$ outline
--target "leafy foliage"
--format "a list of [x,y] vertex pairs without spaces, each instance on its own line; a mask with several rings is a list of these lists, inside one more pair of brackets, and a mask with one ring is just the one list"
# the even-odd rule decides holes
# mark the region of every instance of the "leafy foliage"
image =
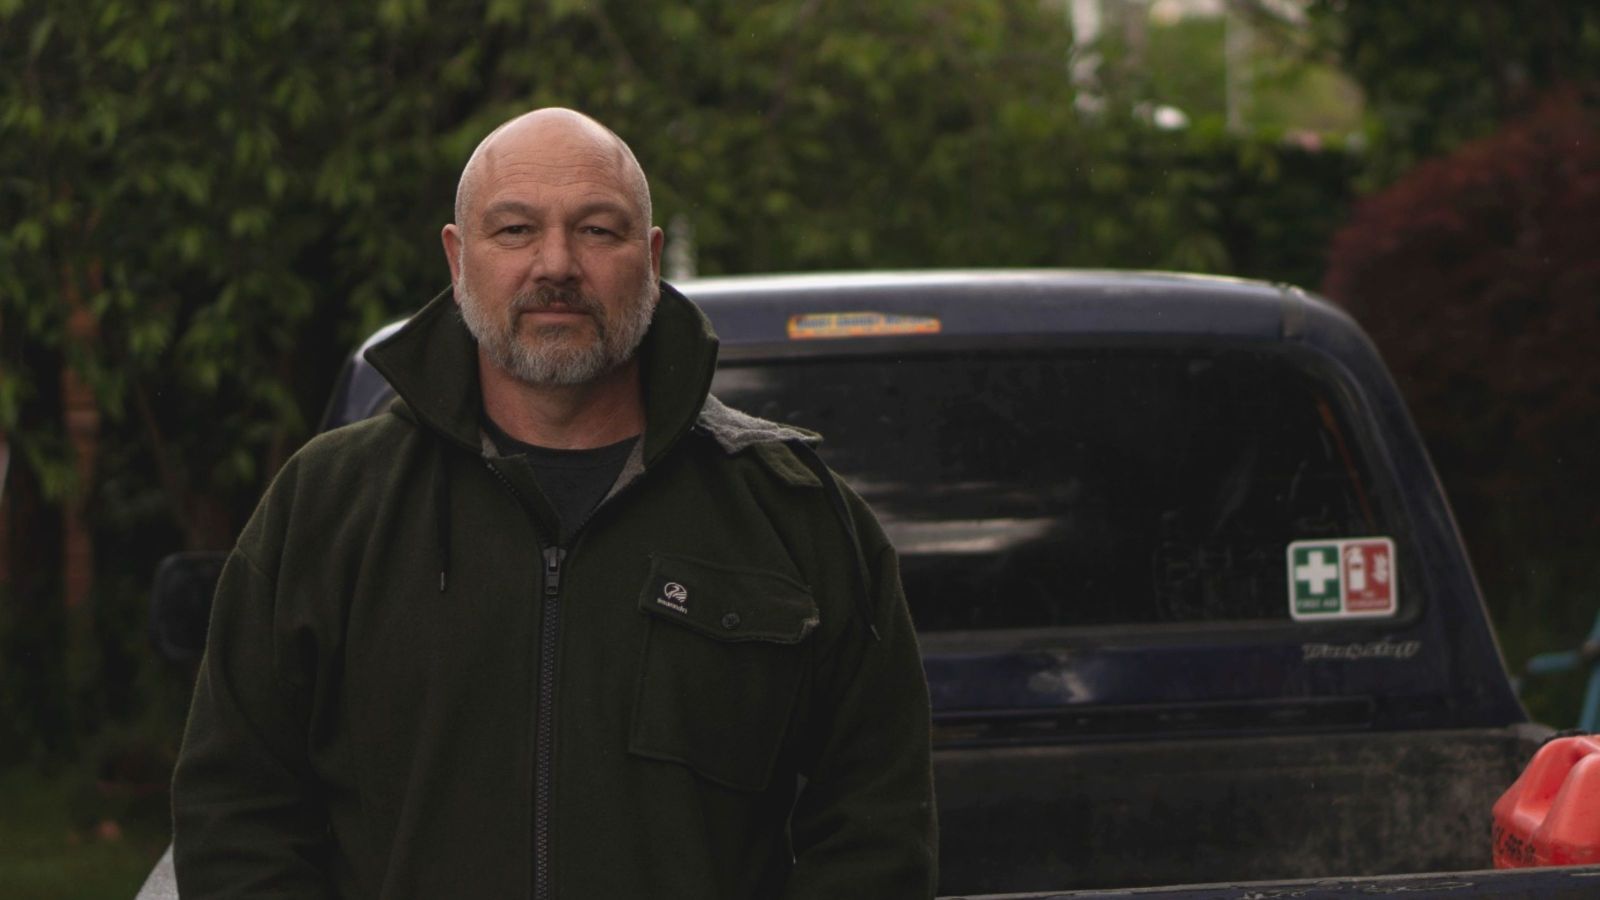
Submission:
[[[226,501],[255,491],[306,426],[292,377],[320,304],[334,304],[336,325],[353,310],[376,320],[393,268],[415,245],[391,234],[389,213],[412,197],[377,194],[362,169],[399,169],[438,153],[433,144],[385,128],[383,147],[359,153],[372,119],[415,112],[377,89],[384,67],[341,67],[347,48],[326,20],[334,7],[307,3],[153,2],[63,4],[13,11],[3,29],[6,56],[21,61],[21,72],[0,82],[0,148],[8,178],[1,202],[12,228],[0,241],[1,314],[9,325],[56,350],[90,384],[115,436],[146,446],[158,483],[191,544],[215,544],[227,539]],[[27,452],[44,436],[17,430],[16,410],[50,371],[19,371],[8,358],[1,395],[11,397],[0,423]],[[66,319],[77,306],[89,310],[99,327],[92,342],[67,339]],[[370,27],[364,41],[394,51],[405,35]],[[361,260],[353,269],[338,265],[342,255]]]
[[[68,0],[47,4],[0,3],[0,245],[0,429],[16,449],[13,482],[37,486],[28,505],[7,500],[15,538],[21,518],[85,501],[98,538],[97,606],[84,671],[130,685],[135,642],[107,635],[138,623],[139,589],[164,551],[225,546],[269,477],[311,430],[344,353],[377,324],[415,308],[447,283],[436,233],[449,216],[457,172],[478,140],[501,121],[537,105],[573,105],[614,126],[633,147],[652,178],[658,222],[691,227],[701,273],[875,267],[1076,265],[1184,269],[1314,281],[1321,269],[1319,249],[1349,194],[1353,165],[1342,152],[1315,154],[1210,130],[1158,133],[1116,101],[1103,114],[1080,114],[1068,72],[1071,32],[1060,8],[1033,0],[927,0],[858,4],[821,0],[682,0],[627,13],[600,0],[379,0],[371,5],[282,0]],[[81,484],[61,421],[64,370],[87,383],[103,416],[97,475]],[[82,716],[123,716],[141,701],[135,691],[105,688]],[[62,624],[43,614],[48,593],[38,584],[13,600],[17,621]],[[30,720],[70,730],[72,717],[39,708]]]
[[1514,3],[1480,0],[1440,3],[1429,0],[1311,0],[1308,11],[1324,50],[1332,54],[1363,88],[1375,132],[1374,176],[1383,184],[1423,159],[1450,150],[1465,141],[1486,135],[1507,118],[1530,111],[1537,99],[1555,86],[1574,81],[1592,82],[1600,77],[1600,7],[1587,0],[1524,0]]
[[[1064,68],[1071,39],[1062,16],[1028,0],[881,4],[699,2],[664,5],[655,16],[614,16],[598,3],[385,2],[368,11],[293,0],[78,2],[0,10],[4,56],[22,63],[0,83],[0,156],[7,174],[0,202],[11,229],[0,237],[0,315],[15,332],[56,351],[92,385],[115,437],[141,447],[166,505],[191,546],[222,543],[262,482],[306,432],[343,347],[381,321],[416,305],[444,283],[434,233],[447,218],[455,173],[477,139],[499,121],[533,105],[575,104],[618,126],[653,175],[659,220],[692,223],[705,273],[821,267],[1086,264],[1236,270],[1230,239],[1215,234],[1241,181],[1274,185],[1276,162],[1269,147],[1232,148],[1218,137],[1156,134],[1130,118],[1080,119]],[[0,380],[0,423],[43,473],[62,462],[63,446],[52,429],[20,429],[23,405],[41,402],[51,371],[8,354]],[[92,342],[70,340],[65,323],[76,303],[89,308],[99,328]],[[79,489],[65,474],[47,481],[55,498]]]

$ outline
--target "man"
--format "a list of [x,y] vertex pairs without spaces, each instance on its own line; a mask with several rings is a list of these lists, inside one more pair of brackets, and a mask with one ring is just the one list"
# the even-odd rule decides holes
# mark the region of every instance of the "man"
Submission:
[[925,687],[892,551],[869,511],[816,461],[803,433],[729,410],[708,396],[717,343],[700,311],[658,279],[663,232],[652,226],[648,185],[631,152],[610,130],[570,110],[543,109],[510,121],[484,140],[462,172],[454,221],[442,234],[454,286],[368,355],[401,397],[386,415],[315,438],[284,467],[244,531],[223,575],[174,787],[176,873],[182,896],[653,898],[927,898],[933,891],[935,848]]

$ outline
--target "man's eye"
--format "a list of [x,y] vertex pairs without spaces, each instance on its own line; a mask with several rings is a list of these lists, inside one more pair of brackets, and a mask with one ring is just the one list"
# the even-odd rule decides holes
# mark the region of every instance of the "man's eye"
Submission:
[[583,233],[598,236],[614,236],[615,232],[601,226],[593,225],[585,226],[581,229]]
[[522,235],[529,232],[529,226],[525,225],[509,225],[501,227],[499,234],[514,235]]

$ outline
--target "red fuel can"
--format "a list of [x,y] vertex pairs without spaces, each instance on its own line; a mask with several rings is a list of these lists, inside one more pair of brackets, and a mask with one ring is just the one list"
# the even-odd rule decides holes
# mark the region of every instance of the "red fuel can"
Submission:
[[1518,779],[1494,805],[1494,865],[1498,868],[1595,864],[1600,861],[1600,734],[1555,739],[1540,748]]

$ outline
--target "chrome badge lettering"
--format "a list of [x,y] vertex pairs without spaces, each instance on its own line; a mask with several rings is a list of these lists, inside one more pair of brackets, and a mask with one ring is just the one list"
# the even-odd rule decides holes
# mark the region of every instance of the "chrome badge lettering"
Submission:
[[1322,643],[1302,643],[1303,661],[1328,660],[1342,660],[1346,661],[1372,659],[1406,660],[1416,656],[1421,650],[1422,642],[1414,640],[1398,642],[1387,640],[1365,643],[1334,644]]

